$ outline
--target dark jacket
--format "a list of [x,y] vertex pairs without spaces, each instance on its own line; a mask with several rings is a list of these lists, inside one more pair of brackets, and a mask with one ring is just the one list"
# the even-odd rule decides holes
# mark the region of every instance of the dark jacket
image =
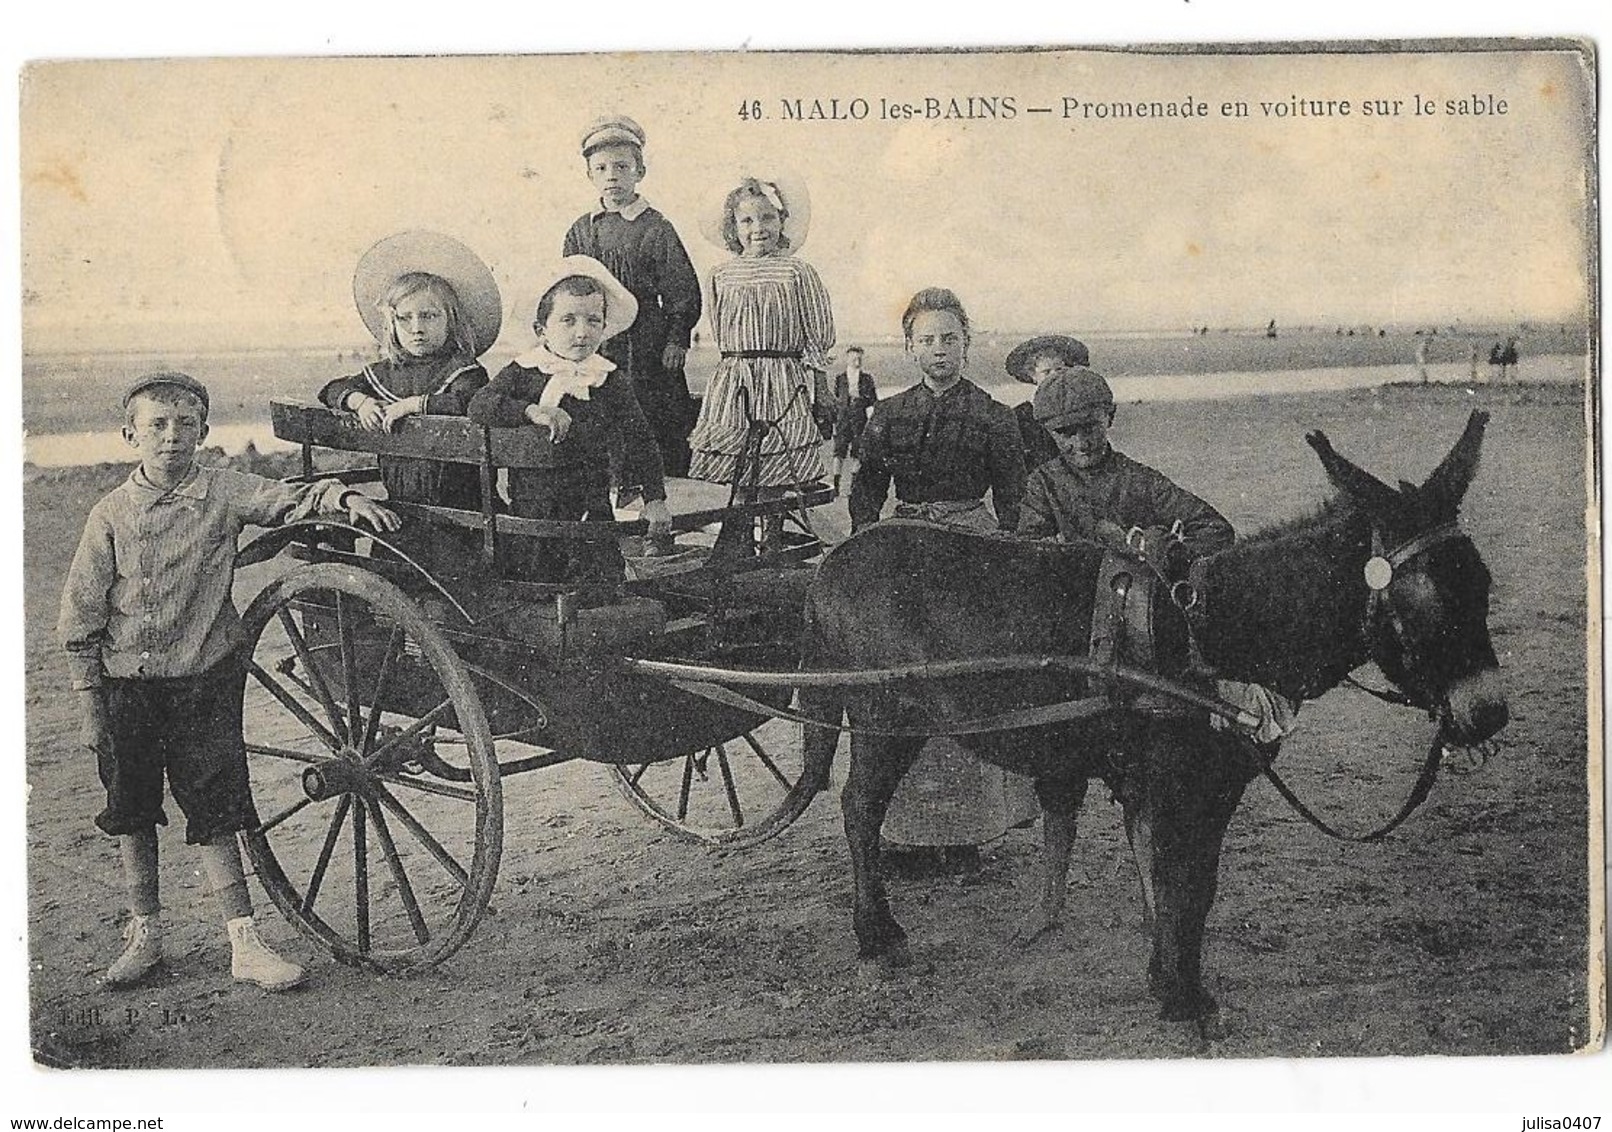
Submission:
[[[361,373],[331,381],[320,390],[319,400],[332,409],[345,410],[348,396],[358,391],[386,403],[423,394],[426,414],[463,416],[473,395],[489,381],[481,364],[460,354],[445,357],[411,358],[400,362],[380,361],[367,366]],[[476,510],[480,509],[479,474],[474,466],[415,458],[383,455],[377,458],[383,482],[390,499]]]
[[666,376],[660,360],[668,343],[687,348],[702,311],[701,285],[687,252],[673,225],[655,208],[646,206],[629,221],[618,212],[594,211],[579,217],[564,236],[563,255],[584,254],[601,261],[639,302],[638,316],[630,330],[607,341],[599,352],[624,370],[634,381]]
[[854,529],[877,521],[892,482],[901,502],[917,503],[982,499],[989,490],[1000,528],[1012,530],[1018,525],[1020,500],[1024,492],[1025,472],[1018,431],[1011,411],[965,378],[938,397],[922,382],[876,405],[861,438],[860,467],[853,480],[849,507]]
[[1061,458],[1041,464],[1029,475],[1017,529],[1019,533],[1042,538],[1056,534],[1067,540],[1093,539],[1096,521],[1107,520],[1125,528],[1171,527],[1179,519],[1188,551],[1195,558],[1229,548],[1236,537],[1231,524],[1212,506],[1155,470],[1111,449],[1107,457],[1095,469],[1077,469]]
[[[637,473],[632,482],[641,483],[646,501],[666,499],[661,457],[648,422],[626,375],[617,368],[583,401],[566,394],[559,405],[573,420],[565,439],[553,447],[556,462],[552,469],[509,469],[509,487],[512,505],[518,495],[544,495],[557,478],[597,480],[608,487],[610,440],[618,438],[625,462]],[[539,400],[550,375],[512,360],[471,400],[467,414],[482,425],[497,427],[531,426],[524,411]]]

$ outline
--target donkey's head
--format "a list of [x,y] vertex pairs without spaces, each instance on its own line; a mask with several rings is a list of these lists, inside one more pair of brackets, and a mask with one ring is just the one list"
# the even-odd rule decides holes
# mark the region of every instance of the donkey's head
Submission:
[[1487,414],[1474,411],[1460,440],[1420,487],[1403,482],[1396,491],[1335,452],[1320,431],[1307,435],[1333,484],[1368,515],[1372,533],[1371,555],[1364,567],[1364,582],[1370,590],[1364,628],[1370,655],[1386,676],[1408,696],[1437,714],[1447,737],[1460,744],[1475,744],[1497,733],[1508,722],[1508,710],[1487,625],[1491,576],[1473,544],[1458,526],[1458,510],[1476,470]]

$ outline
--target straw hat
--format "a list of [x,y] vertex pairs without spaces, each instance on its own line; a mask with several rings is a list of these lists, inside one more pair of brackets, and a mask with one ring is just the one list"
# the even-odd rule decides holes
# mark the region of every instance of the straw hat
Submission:
[[746,179],[757,181],[782,209],[788,213],[783,224],[783,235],[788,239],[788,252],[798,252],[806,240],[811,218],[811,202],[804,180],[791,171],[784,169],[742,168],[724,180],[700,220],[700,230],[707,241],[726,251],[732,251],[723,238],[724,207],[727,196]]
[[502,325],[502,301],[495,279],[485,263],[461,241],[435,232],[418,230],[401,232],[376,243],[360,258],[353,280],[354,299],[365,325],[378,341],[384,341],[388,331],[386,316],[379,306],[394,283],[403,275],[422,271],[440,277],[453,287],[474,341],[474,352],[479,355],[494,343]]
[[1089,352],[1085,344],[1074,338],[1063,335],[1044,335],[1029,339],[1017,346],[1008,354],[1004,364],[1007,372],[1019,381],[1034,384],[1031,368],[1037,359],[1048,354],[1059,356],[1067,367],[1090,367]]
[[571,255],[544,264],[535,288],[524,302],[515,309],[511,319],[528,326],[534,321],[538,304],[551,287],[568,276],[584,276],[595,280],[601,285],[606,297],[604,339],[608,340],[624,332],[632,326],[637,317],[638,301],[600,261],[585,255]]

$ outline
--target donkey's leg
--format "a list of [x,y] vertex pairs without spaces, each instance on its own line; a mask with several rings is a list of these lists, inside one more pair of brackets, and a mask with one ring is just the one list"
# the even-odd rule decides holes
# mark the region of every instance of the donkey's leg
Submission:
[[1153,808],[1153,876],[1158,904],[1148,988],[1161,1002],[1161,1017],[1170,1020],[1198,1020],[1201,1026],[1211,1024],[1217,1005],[1201,984],[1201,959],[1204,926],[1216,892],[1219,857],[1227,827],[1247,782],[1243,765],[1227,736],[1174,722],[1154,727],[1147,751],[1147,786]]
[[854,927],[861,959],[877,964],[881,971],[911,964],[904,932],[891,913],[879,861],[880,832],[890,801],[901,779],[919,755],[922,739],[878,737],[856,732],[857,717],[852,714],[851,769],[841,796],[843,818],[851,855],[854,883]]
[[1059,923],[1067,894],[1067,874],[1075,838],[1078,813],[1088,786],[1087,778],[1036,778],[1035,788],[1042,810],[1043,823],[1042,891],[1041,902],[1020,924],[1015,933],[1019,943],[1028,943]]

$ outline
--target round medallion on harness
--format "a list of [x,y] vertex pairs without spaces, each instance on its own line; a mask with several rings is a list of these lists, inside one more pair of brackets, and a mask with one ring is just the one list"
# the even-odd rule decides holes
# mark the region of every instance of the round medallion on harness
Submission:
[[1393,574],[1392,568],[1389,562],[1383,556],[1372,556],[1365,565],[1364,572],[1365,580],[1369,588],[1374,591],[1382,591],[1390,584]]

